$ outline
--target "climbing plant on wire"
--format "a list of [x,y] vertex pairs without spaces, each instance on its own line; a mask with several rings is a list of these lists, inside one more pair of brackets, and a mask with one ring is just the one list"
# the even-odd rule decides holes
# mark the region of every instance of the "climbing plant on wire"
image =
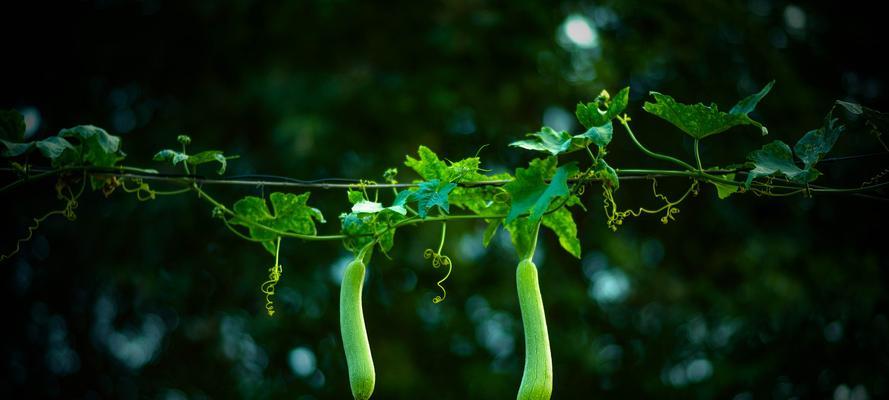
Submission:
[[[676,220],[681,202],[704,192],[723,198],[740,195],[773,196],[848,194],[884,201],[889,169],[878,170],[847,187],[828,187],[816,183],[824,173],[818,168],[849,125],[862,126],[873,138],[877,153],[840,157],[844,159],[886,156],[889,151],[881,136],[889,125],[888,115],[857,104],[840,101],[831,106],[820,125],[796,139],[792,146],[779,138],[751,151],[731,165],[704,165],[700,149],[701,140],[716,141],[719,134],[769,134],[767,127],[750,115],[773,87],[774,81],[722,112],[715,104],[684,104],[667,95],[653,92],[641,108],[692,137],[694,160],[686,160],[647,148],[633,131],[628,108],[629,87],[610,94],[603,90],[595,99],[577,104],[576,116],[584,130],[579,132],[558,131],[546,126],[509,145],[537,156],[511,173],[488,174],[478,155],[449,162],[422,145],[402,163],[419,178],[406,180],[396,167],[384,171],[378,179],[328,180],[307,181],[284,177],[225,177],[228,162],[238,158],[218,150],[195,150],[190,137],[179,134],[175,148],[159,150],[154,156],[157,167],[178,168],[182,172],[170,173],[126,164],[121,139],[96,126],[76,126],[40,140],[25,141],[23,116],[14,111],[0,112],[0,155],[9,162],[0,195],[5,196],[37,180],[55,179],[55,195],[63,205],[35,218],[18,241],[6,244],[0,262],[15,256],[46,219],[58,215],[73,221],[87,187],[108,197],[119,191],[135,195],[141,201],[151,201],[164,196],[192,194],[209,205],[210,215],[235,236],[258,245],[268,252],[268,280],[257,283],[270,316],[275,313],[274,296],[280,277],[287,272],[279,256],[289,241],[339,241],[355,255],[341,284],[341,329],[353,395],[360,400],[371,397],[375,383],[375,372],[361,306],[361,295],[366,268],[371,268],[374,252],[387,253],[395,244],[396,233],[403,227],[432,223],[441,232],[439,241],[421,255],[443,271],[443,278],[434,284],[441,293],[430,300],[437,303],[447,300],[446,281],[459,261],[443,253],[448,224],[480,219],[487,224],[482,241],[486,247],[500,228],[508,231],[519,260],[516,285],[525,329],[526,356],[525,371],[518,392],[519,399],[548,399],[553,389],[553,370],[543,303],[533,259],[540,227],[553,231],[565,251],[579,258],[582,250],[574,217],[576,212],[596,212],[601,207],[605,225],[616,231],[630,218],[653,215],[665,224]],[[625,135],[642,154],[663,163],[665,169],[635,169],[618,167],[622,163],[609,157],[608,147],[615,135]],[[261,197],[248,195],[229,205],[217,200],[208,188],[215,185],[259,185],[281,189]],[[342,189],[345,207],[339,216],[325,216],[311,204],[311,189]],[[618,192],[623,182],[645,180],[651,185],[654,205],[626,207]],[[666,194],[657,188],[660,179],[680,179],[688,182],[685,191]],[[581,196],[591,189],[601,189],[603,201],[595,205]],[[209,163],[217,177],[206,177],[197,172]],[[567,161],[565,155],[576,152],[584,154],[580,161]],[[320,233],[317,225],[337,226]]]

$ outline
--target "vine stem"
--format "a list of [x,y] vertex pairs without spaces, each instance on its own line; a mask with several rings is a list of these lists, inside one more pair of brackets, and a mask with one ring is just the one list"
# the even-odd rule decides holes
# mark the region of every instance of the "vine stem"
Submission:
[[[82,171],[91,176],[114,176],[122,178],[141,179],[148,181],[158,181],[184,185],[189,187],[193,184],[207,185],[258,186],[302,188],[335,189],[360,189],[409,188],[418,187],[419,183],[370,184],[364,183],[324,183],[309,181],[299,181],[285,177],[276,177],[282,180],[253,180],[222,178],[214,179],[197,175],[169,174],[159,174],[148,170],[130,167],[119,167],[120,170],[87,166],[76,166],[47,170],[35,175],[30,175],[15,181],[0,188],[0,193],[13,189],[24,184],[67,172],[74,171]],[[677,176],[676,172],[685,172],[670,170],[647,170],[643,173],[637,175],[632,169],[624,170],[624,175],[617,177],[621,180],[642,180],[654,177],[666,177]],[[484,180],[486,181],[465,182],[457,183],[462,187],[503,186],[512,180]],[[716,174],[726,174],[741,171],[740,170],[716,170],[708,172]],[[0,167],[0,171],[19,172],[15,169]],[[601,181],[601,178],[584,178],[585,181]],[[569,179],[569,182],[576,182],[578,179]]]
[[440,255],[443,249],[443,246],[445,242],[447,227],[447,222],[443,220],[442,225],[442,229],[440,242],[437,253]]
[[524,258],[531,260],[536,252],[536,248],[538,240],[539,230],[542,223],[542,219],[536,223],[533,234],[530,236],[533,238],[529,248],[528,252]]
[[628,123],[630,119],[626,115],[617,117],[622,126],[624,127],[634,144],[644,153],[651,157],[676,164],[690,171],[695,171],[694,167],[687,163],[674,157],[654,152],[643,146],[635,136]]
[[694,140],[694,153],[698,169],[698,171],[703,172],[702,162],[701,162],[699,146],[700,141],[697,137]]
[[305,235],[283,231],[269,227],[265,225],[254,223],[253,221],[242,219],[233,211],[212,197],[195,183],[192,188],[198,195],[200,198],[205,200],[223,212],[236,218],[245,223],[255,227],[280,236],[312,241],[335,240],[341,240],[350,237],[346,235]]

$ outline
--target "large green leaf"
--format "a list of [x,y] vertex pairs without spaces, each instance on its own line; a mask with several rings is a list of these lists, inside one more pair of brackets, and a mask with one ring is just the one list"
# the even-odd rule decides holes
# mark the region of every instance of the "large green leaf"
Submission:
[[480,162],[479,157],[470,157],[457,162],[447,163],[439,158],[432,150],[425,146],[420,146],[418,150],[419,159],[415,159],[409,156],[406,157],[405,165],[413,169],[420,175],[423,180],[428,181],[435,179],[444,182],[466,182],[482,180],[487,177],[478,173]]
[[617,173],[604,159],[600,158],[595,166],[594,170],[597,178],[601,179],[607,182],[613,189],[617,190],[620,186],[620,182]]
[[830,151],[845,128],[843,125],[838,124],[838,120],[828,113],[822,127],[808,132],[794,144],[793,151],[803,164],[802,169],[795,163],[789,146],[780,140],[764,145],[760,150],[752,151],[747,158],[754,163],[754,169],[749,173],[746,183],[748,188],[754,179],[763,176],[782,175],[791,181],[801,184],[811,182],[822,174],[814,168],[818,161]]
[[838,119],[832,118],[828,115],[822,127],[808,132],[794,145],[794,152],[799,159],[804,163],[806,169],[809,169],[817,163],[823,155],[827,154],[832,148],[843,131],[846,127],[837,124]]
[[374,239],[374,235],[378,235],[380,248],[384,251],[388,251],[393,247],[395,230],[389,227],[404,219],[404,215],[393,212],[387,212],[387,209],[383,209],[379,212],[367,213],[360,209],[366,206],[360,206],[358,212],[344,213],[340,215],[342,232],[349,237],[343,241],[344,246],[349,250],[357,253]]
[[448,198],[449,194],[457,185],[454,183],[443,182],[436,179],[420,183],[415,190],[401,192],[392,207],[403,206],[409,202],[416,202],[418,208],[417,212],[421,218],[425,218],[433,207],[438,207],[441,212],[445,213],[449,213],[449,202]]
[[793,182],[800,183],[807,183],[817,178],[820,173],[813,169],[802,169],[794,163],[790,147],[779,139],[765,145],[760,149],[752,152],[748,155],[748,159],[754,164],[754,169],[749,171],[746,183],[748,188],[754,179],[765,176],[782,175]]
[[7,157],[16,157],[26,153],[30,151],[34,147],[35,143],[33,142],[18,143],[0,139],[0,144],[4,145],[4,150],[0,152],[0,156]]
[[728,113],[719,111],[717,105],[712,103],[709,107],[701,103],[690,105],[677,102],[670,96],[655,92],[649,93],[655,98],[655,103],[647,102],[643,105],[644,110],[666,120],[696,139],[701,139],[724,131],[732,127],[740,125],[753,125],[759,127],[764,136],[769,131],[760,123],[751,119],[748,115],[758,103],[772,88],[774,81],[772,81],[759,92],[739,101]]
[[591,142],[599,147],[604,147],[609,144],[613,137],[613,122],[608,121],[600,126],[595,126],[588,129],[585,133],[575,136],[574,139],[587,139]]
[[[528,168],[517,168],[516,173],[516,179],[508,183],[504,187],[511,197],[511,206],[505,222],[510,223],[523,214],[530,211],[530,221],[538,222],[553,200],[559,197],[569,195],[568,178],[577,173],[578,169],[576,163],[567,164],[555,169],[557,160],[554,156],[546,159],[536,159],[531,162]],[[550,183],[545,181],[551,176]]]
[[344,246],[349,250],[354,252],[358,251],[373,240],[373,236],[377,227],[375,215],[369,214],[344,213],[340,215],[342,233],[350,237],[343,241]]
[[58,136],[52,136],[45,139],[38,141],[19,143],[10,142],[0,139],[0,141],[5,147],[0,156],[7,157],[15,157],[29,152],[36,147],[43,156],[51,160],[53,166],[60,166],[72,164],[79,160],[78,149],[65,139]]
[[519,218],[504,224],[505,229],[509,232],[513,246],[517,253],[519,259],[524,259],[533,256],[532,250],[536,245],[539,222],[532,221],[526,218]]
[[120,142],[120,137],[108,134],[105,130],[95,126],[89,125],[82,125],[71,128],[63,129],[58,136],[66,138],[70,137],[78,139],[81,149],[81,156],[86,163],[96,166],[105,167],[111,167],[127,156],[121,151]]
[[263,246],[274,255],[274,240],[279,234],[256,226],[256,222],[274,230],[305,235],[315,235],[317,231],[314,221],[325,222],[320,210],[310,207],[307,203],[310,193],[298,194],[275,192],[269,196],[272,207],[270,212],[265,199],[254,196],[247,196],[239,200],[234,204],[233,209],[236,215],[230,222],[248,227],[251,238],[263,241]]
[[579,239],[577,237],[577,227],[572,214],[566,206],[551,213],[543,215],[542,224],[553,231],[557,236],[560,244],[567,252],[579,259],[581,255],[581,247]]
[[56,136],[52,136],[40,141],[35,142],[35,147],[47,158],[54,161],[61,158],[67,152],[76,152],[77,150],[72,144],[62,137]]
[[608,92],[604,90],[601,93],[593,102],[585,103],[579,103],[576,108],[576,115],[579,121],[585,128],[589,129],[603,126],[617,116],[626,109],[628,103],[629,91],[629,87],[625,87],[616,94],[613,98],[609,96]]
[[556,131],[549,127],[544,127],[538,132],[526,134],[530,138],[510,143],[510,146],[523,148],[529,150],[547,152],[554,156],[568,151],[571,147],[573,138],[571,134],[566,131]]

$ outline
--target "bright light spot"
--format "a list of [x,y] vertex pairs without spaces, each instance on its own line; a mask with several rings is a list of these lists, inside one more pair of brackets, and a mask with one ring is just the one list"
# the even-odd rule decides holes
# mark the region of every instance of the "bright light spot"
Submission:
[[696,359],[689,363],[686,368],[686,376],[690,382],[699,382],[708,378],[712,375],[713,369],[711,362],[706,359]]
[[330,266],[330,280],[338,286],[341,284],[345,271],[346,266],[353,261],[353,257],[345,255],[341,257]]
[[477,231],[471,234],[462,235],[459,240],[458,251],[460,255],[460,259],[471,261],[477,260],[485,254],[485,249],[482,242],[483,231]]
[[788,5],[784,11],[784,17],[787,27],[796,30],[803,30],[806,25],[806,15],[804,11],[797,6],[793,5]]
[[498,312],[493,314],[490,318],[481,322],[476,330],[476,336],[478,341],[493,355],[498,358],[504,358],[512,354],[515,346],[515,339],[509,327],[512,325],[512,319],[507,313]]
[[289,364],[295,375],[302,377],[308,377],[316,370],[316,358],[313,352],[309,349],[305,347],[299,347],[290,351],[288,358]]
[[543,116],[543,125],[548,126],[557,131],[570,131],[573,127],[574,115],[565,110],[564,108],[556,106],[550,106],[545,109]]
[[40,125],[41,121],[41,115],[38,110],[34,107],[26,107],[20,110],[20,112],[22,115],[26,126],[24,136],[26,139],[34,135],[37,131]]
[[681,365],[677,365],[670,368],[668,375],[668,379],[671,385],[675,387],[683,386],[687,383],[686,372],[685,368]]
[[592,283],[589,289],[589,295],[594,299],[601,304],[618,302],[624,299],[628,294],[630,287],[629,279],[621,270],[604,270],[595,273],[592,278]]
[[857,385],[853,388],[850,389],[847,385],[843,384],[837,387],[834,392],[833,399],[836,400],[869,400],[869,395],[865,387],[861,385]]
[[578,14],[572,14],[566,18],[562,28],[564,34],[576,47],[587,49],[591,49],[599,46],[598,34],[597,33],[587,18]]

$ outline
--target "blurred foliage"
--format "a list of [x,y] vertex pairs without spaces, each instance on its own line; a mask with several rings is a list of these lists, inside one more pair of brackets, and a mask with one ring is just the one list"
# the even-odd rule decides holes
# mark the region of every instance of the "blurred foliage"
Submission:
[[[499,5],[481,1],[370,3],[343,1],[287,2],[128,2],[106,1],[6,5],[4,69],[0,82],[0,106],[21,109],[31,138],[49,137],[74,124],[95,124],[123,137],[130,162],[149,166],[151,156],[185,132],[203,146],[242,156],[228,163],[229,174],[268,173],[298,177],[380,177],[423,143],[441,155],[461,160],[480,151],[483,167],[498,171],[528,162],[530,154],[506,146],[545,123],[558,130],[574,128],[571,113],[577,103],[593,101],[601,90],[631,86],[628,109],[638,135],[649,147],[692,159],[692,140],[641,109],[650,89],[669,94],[679,102],[730,104],[775,79],[776,85],[751,116],[769,127],[769,137],[741,133],[710,138],[701,147],[706,164],[741,162],[745,153],[778,138],[790,144],[819,126],[835,98],[858,102],[879,110],[889,109],[885,91],[887,63],[880,53],[885,18],[874,3],[791,4],[781,1],[515,2]],[[677,222],[662,226],[656,218],[630,220],[615,234],[604,224],[601,195],[588,193],[581,199],[590,211],[578,221],[582,252],[580,261],[560,250],[557,237],[544,233],[537,261],[553,349],[556,398],[864,399],[889,397],[889,306],[884,203],[853,197],[764,199],[748,196],[718,200],[712,188],[683,205]],[[7,312],[0,391],[3,398],[299,398],[347,398],[349,385],[338,332],[337,303],[339,276],[349,256],[339,243],[283,242],[275,317],[267,317],[259,288],[274,260],[258,246],[232,236],[192,197],[165,198],[144,203],[117,191],[107,201],[96,193],[86,194],[75,221],[48,219],[18,257],[0,266]],[[499,232],[488,249],[481,248],[484,223],[453,223],[445,250],[456,261],[444,303],[432,304],[440,274],[421,255],[439,239],[436,225],[404,229],[387,258],[378,256],[369,267],[364,306],[378,376],[376,398],[512,398],[519,385],[523,347],[514,276],[515,260],[507,234]],[[32,217],[56,206],[50,181],[3,195],[3,250],[24,232]],[[659,165],[640,156],[617,127],[608,158],[627,168]],[[838,163],[820,167],[826,181],[849,185],[848,177],[880,173],[872,162]],[[872,152],[873,138],[859,130],[837,142],[836,155]],[[316,191],[311,198],[330,219],[348,206],[341,191]],[[627,207],[651,201],[649,183],[623,184],[618,195]],[[219,190],[228,201],[266,192],[261,188]],[[662,183],[662,191],[682,191],[685,182]]]

